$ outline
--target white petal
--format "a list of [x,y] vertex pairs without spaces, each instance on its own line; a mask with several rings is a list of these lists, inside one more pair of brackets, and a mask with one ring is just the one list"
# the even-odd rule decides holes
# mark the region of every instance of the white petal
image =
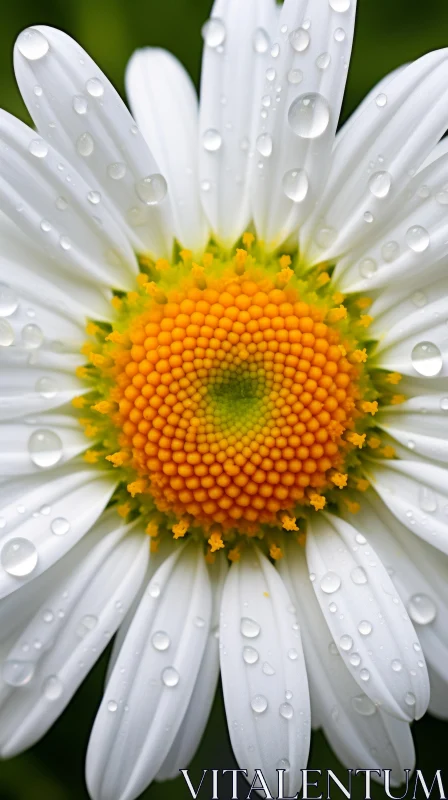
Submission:
[[335,133],[338,123],[351,52],[356,6],[354,0],[345,13],[335,12],[327,0],[316,0],[312,3],[287,0],[283,6],[274,40],[275,46],[267,65],[276,79],[269,81],[268,71],[263,93],[270,103],[265,120],[261,119],[258,135],[271,138],[273,154],[267,157],[254,154],[262,166],[256,169],[253,193],[253,212],[258,235],[272,248],[277,247],[306,219],[321,193],[329,168]]
[[166,51],[152,47],[135,52],[128,65],[126,76],[127,93],[134,117],[166,179],[172,203],[175,234],[180,244],[196,252],[204,248],[208,239],[208,227],[205,220],[200,199],[198,155],[198,102],[195,88],[187,72],[177,59]]
[[380,80],[368,93],[356,108],[341,128],[337,132],[335,139],[335,147],[339,146],[342,138],[348,134],[353,135],[354,129],[365,110],[369,107],[370,103],[386,90],[392,79],[396,77],[409,64],[405,64],[392,71]]
[[[215,0],[208,31],[205,35],[200,100],[200,124],[199,161],[202,203],[216,237],[227,246],[233,245],[249,224],[251,216],[250,201],[250,186],[255,160],[253,153],[265,71],[268,61],[268,53],[271,31],[275,23],[275,3],[271,0]],[[213,25],[218,35],[213,34]],[[216,45],[222,36],[223,42]]]
[[[167,195],[155,206],[147,206],[137,193],[137,185],[141,180],[160,173],[158,166],[119,95],[94,62],[77,43],[63,32],[46,26],[37,26],[22,33],[15,46],[14,63],[17,81],[29,111],[40,132],[88,180],[91,189],[102,193],[104,205],[113,211],[122,228],[126,230],[137,250],[149,250],[155,255],[171,255],[172,231],[170,204]],[[49,50],[41,59],[29,60],[22,53],[24,36],[36,36],[36,32],[47,39]],[[86,134],[91,137],[94,147],[90,156],[81,155],[80,138]],[[35,85],[42,87],[42,93],[37,102],[34,90]]]
[[0,270],[1,280],[12,288],[31,308],[36,303],[54,311],[83,326],[87,317],[99,320],[110,320],[113,314],[111,306],[99,287],[79,279],[79,274],[70,274],[60,269],[57,263],[48,259],[39,247],[2,213],[0,213],[0,233],[2,244],[0,255]]
[[221,652],[221,670],[226,712],[232,746],[240,767],[248,770],[250,782],[256,769],[262,769],[267,784],[274,786],[277,782],[277,769],[288,761],[291,767],[285,774],[285,793],[292,796],[300,789],[302,781],[301,771],[307,764],[310,736],[310,714],[308,686],[299,627],[296,622],[295,611],[282,580],[275,569],[258,549],[242,554],[241,560],[231,567],[224,589],[220,632]]
[[217,686],[219,675],[219,654],[218,631],[222,593],[228,570],[226,555],[220,554],[213,565],[209,568],[211,585],[213,596],[213,605],[210,629],[205,650],[193,693],[178,734],[165,761],[156,777],[158,781],[177,778],[179,774],[179,770],[188,766],[195,754],[204,732],[209,716]]
[[210,625],[212,600],[209,579],[201,547],[191,546],[177,550],[159,569],[151,581],[137,611],[111,676],[93,728],[87,755],[87,782],[92,799],[102,800],[113,796],[125,800],[131,800],[139,796],[161,767],[175,738],[191,697],[200,666]]
[[448,682],[440,677],[435,670],[430,669],[431,697],[429,707],[430,713],[437,718],[443,720],[448,720]]
[[76,418],[67,414],[44,414],[31,420],[25,421],[9,422],[0,424],[0,476],[12,477],[17,475],[34,474],[57,464],[61,465],[87,449],[90,444]]
[[377,492],[393,515],[413,533],[448,555],[448,524],[445,510],[448,504],[448,472],[441,467],[427,462],[423,468],[420,462],[397,460],[364,462],[365,472]]
[[[370,236],[366,231],[366,236],[354,250],[349,252],[336,268],[334,279],[343,291],[373,291],[379,289],[387,289],[386,296],[392,284],[392,302],[394,293],[406,297],[427,286],[430,282],[444,278],[446,273],[444,260],[448,249],[446,242],[447,236],[446,209],[448,194],[445,190],[448,182],[448,156],[445,155],[417,174],[409,184],[405,193],[392,198],[388,205],[387,221],[378,229],[374,227]],[[377,310],[389,302],[380,295]],[[422,273],[426,276],[422,282]]]
[[328,627],[323,617],[310,581],[304,551],[294,542],[288,538],[285,542],[285,557],[278,563],[278,568],[295,603],[302,634],[312,701],[313,715],[315,708],[325,734],[337,756],[347,768],[392,768],[395,784],[400,785],[404,776],[403,769],[412,767],[415,757],[412,737],[408,724],[396,719],[377,708],[352,678],[339,655]]
[[[351,130],[340,141],[333,154],[333,164],[323,197],[302,233],[301,242],[306,262],[333,259],[355,246],[373,230],[378,230],[390,217],[390,200],[402,203],[399,197],[409,182],[409,171],[413,175],[445,131],[448,67],[447,50],[440,50],[425,56],[398,73],[387,85],[387,91],[371,99]],[[382,190],[374,194],[369,187],[372,176],[378,172],[387,172],[391,177],[391,190],[384,195],[385,182],[378,182]],[[313,239],[320,224],[335,232],[327,246],[319,247]],[[366,221],[364,214],[373,215],[374,222]]]
[[[311,524],[307,536],[307,558],[310,574],[314,574],[313,586],[318,600],[337,647],[350,673],[360,687],[376,705],[381,705],[384,710],[403,720],[419,718],[425,713],[429,699],[429,684],[426,670],[418,668],[419,656],[413,647],[417,640],[417,636],[407,613],[395,590],[390,577],[372,547],[357,544],[357,530],[336,516],[320,513],[318,519]],[[399,662],[402,669],[398,671],[392,667]],[[332,613],[333,603],[337,605],[337,612]],[[360,660],[352,658],[356,653]]]
[[[93,525],[105,507],[115,487],[115,477],[110,473],[69,464],[54,472],[6,481],[0,484],[0,516],[2,523],[0,534],[0,597],[4,597],[40,575],[70,550]],[[26,574],[17,575],[17,567],[13,566],[20,559],[10,551],[15,547],[19,547],[19,554],[23,554],[25,562],[24,567],[18,566],[19,570]]]
[[[32,745],[44,734],[60,714],[115,632],[132,601],[145,572],[149,551],[147,538],[143,530],[132,530],[124,526],[115,512],[88,535],[89,552],[85,553],[86,547],[80,549],[77,563],[73,564],[71,572],[55,585],[43,604],[17,638],[2,664],[3,678],[0,691],[0,717],[1,721],[0,750],[2,757],[10,757]],[[17,669],[33,675],[24,686],[11,686],[4,680],[14,681]]]
[[60,153],[28,127],[5,111],[0,111],[0,208],[21,230],[40,246],[41,250],[66,273],[79,272],[85,281],[107,286],[114,286],[120,289],[133,288],[133,275],[137,270],[135,257],[127,240],[105,207],[99,208],[88,201],[90,185],[61,159]]
[[[369,490],[363,497],[361,508],[356,517],[357,528],[366,536],[387,568],[415,626],[425,657],[435,668],[448,679],[448,558],[410,534],[408,530],[398,522],[375,493]],[[419,660],[419,667],[423,670],[423,661]]]
[[437,393],[414,397],[401,404],[384,408],[375,417],[375,423],[397,441],[408,449],[409,457],[414,453],[426,458],[446,463],[448,462],[448,386],[446,393]]

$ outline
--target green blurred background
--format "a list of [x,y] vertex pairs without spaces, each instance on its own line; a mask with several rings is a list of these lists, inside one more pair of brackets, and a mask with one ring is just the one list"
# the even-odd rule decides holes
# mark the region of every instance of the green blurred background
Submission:
[[[0,33],[0,88],[1,106],[27,121],[27,114],[14,81],[11,55],[15,38],[22,29],[33,24],[46,24],[60,27],[79,41],[99,64],[122,93],[125,63],[135,48],[147,45],[163,46],[174,52],[186,66],[197,83],[199,77],[201,52],[201,27],[210,12],[211,0],[40,0],[17,0],[7,5],[3,0]],[[415,0],[358,0],[358,18],[353,57],[343,112],[344,119],[352,111],[370,88],[383,76],[401,64],[411,61],[427,51],[448,45],[448,0],[427,0],[424,4]],[[107,653],[76,695],[66,712],[48,735],[28,753],[0,765],[0,800],[88,800],[84,783],[84,755],[90,729],[101,693],[107,659]],[[235,767],[225,727],[222,699],[218,696],[207,731],[191,772],[195,782],[205,767],[230,768]],[[425,770],[430,780],[436,769],[448,767],[448,725],[429,716],[414,726],[419,768]],[[313,736],[310,768],[334,769],[344,780],[346,773],[337,763],[321,735]],[[179,779],[173,782],[153,785],[143,796],[147,800],[185,800],[191,797],[183,781]],[[382,790],[374,790],[373,797],[384,797]],[[339,798],[343,795],[336,790],[332,796]]]

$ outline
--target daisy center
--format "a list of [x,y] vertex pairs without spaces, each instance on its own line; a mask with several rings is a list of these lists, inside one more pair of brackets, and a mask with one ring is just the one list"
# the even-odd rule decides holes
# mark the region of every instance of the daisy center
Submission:
[[116,300],[117,320],[111,332],[94,330],[101,347],[87,345],[94,372],[88,374],[100,399],[91,407],[105,429],[106,460],[123,473],[128,495],[167,520],[167,527],[179,526],[178,531],[199,525],[206,533],[233,531],[254,536],[266,526],[295,529],[295,515],[308,508],[319,510],[326,505],[326,494],[347,486],[346,462],[352,451],[364,443],[362,401],[366,351],[356,348],[346,307],[327,296],[322,271],[301,281],[292,269],[290,256],[267,260],[241,249],[232,257],[206,252],[202,264],[193,263],[185,252],[178,265],[146,262],[136,291]]

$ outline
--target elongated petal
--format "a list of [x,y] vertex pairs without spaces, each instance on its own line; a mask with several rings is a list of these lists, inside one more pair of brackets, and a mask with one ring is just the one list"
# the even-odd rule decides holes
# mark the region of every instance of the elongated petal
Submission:
[[9,422],[0,424],[0,477],[10,477],[38,473],[54,466],[55,459],[59,466],[89,448],[89,442],[76,418],[68,414],[44,414],[39,417],[26,421]]
[[0,717],[1,721],[0,750],[2,757],[10,757],[30,746],[44,734],[65,707],[117,628],[130,605],[144,575],[149,554],[148,541],[143,530],[133,531],[123,525],[115,512],[88,535],[90,547],[88,553],[82,548],[69,574],[55,585],[7,653],[2,665],[3,680],[0,691]]
[[204,652],[211,619],[211,593],[209,579],[201,548],[193,545],[177,551],[164,562],[152,579],[142,599],[110,678],[93,728],[87,755],[87,783],[93,800],[117,797],[121,800],[131,800],[139,795],[157,773],[164,761],[177,734],[191,697]]
[[325,622],[310,581],[304,551],[294,542],[288,539],[285,543],[285,558],[279,562],[279,570],[295,603],[303,639],[312,700],[313,714],[315,709],[324,732],[337,756],[347,768],[391,768],[395,785],[400,785],[404,777],[404,769],[411,768],[415,760],[413,741],[408,724],[396,719],[377,708],[354,680],[340,657],[329,629]]
[[224,589],[220,632],[221,646],[221,670],[226,711],[233,750],[241,768],[248,769],[250,782],[256,769],[261,769],[269,786],[277,783],[277,769],[289,763],[289,771],[285,773],[285,793],[292,796],[300,789],[302,778],[300,770],[307,764],[310,736],[310,711],[307,679],[300,635],[293,607],[284,584],[274,568],[260,551],[254,549],[231,567]]
[[180,244],[196,253],[204,248],[208,239],[208,229],[202,209],[200,198],[198,156],[198,103],[195,88],[187,72],[176,58],[166,51],[154,48],[146,48],[135,53],[129,63],[126,75],[127,92],[134,117],[167,181],[172,204],[175,234]]
[[237,0],[215,0],[210,21],[206,24],[200,99],[200,154],[199,159],[202,203],[214,233],[223,244],[231,247],[250,223],[250,185],[254,170],[256,129],[263,91],[264,75],[267,66],[271,32],[275,24],[275,3],[271,0],[247,0],[243,4]]
[[282,7],[267,69],[263,92],[264,120],[263,113],[258,133],[259,151],[255,158],[261,163],[255,174],[253,194],[254,219],[259,236],[272,248],[279,246],[307,217],[319,198],[330,166],[330,160],[343,97],[352,44],[356,4],[353,0],[345,12],[335,11],[327,0],[315,0],[311,3],[304,0],[286,0]]
[[[44,26],[36,26],[21,33],[15,46],[14,63],[17,81],[30,113],[40,133],[85,177],[93,191],[99,191],[103,196],[103,202],[114,214],[122,229],[126,231],[137,250],[149,251],[156,256],[171,256],[173,230],[169,200],[162,188],[164,183],[159,181],[154,189],[140,182],[161,172],[125,105],[109,81],[85,51],[62,31]],[[29,59],[29,42],[38,40],[42,45],[42,58]],[[36,85],[43,90],[37,100],[34,90]],[[160,199],[154,206],[146,203]]]
[[[314,577],[313,585],[318,600],[339,652],[352,676],[373,703],[403,720],[419,718],[425,713],[429,699],[429,683],[426,670],[418,667],[419,656],[413,646],[417,641],[417,636],[404,606],[399,598],[389,575],[371,546],[358,545],[356,529],[337,517],[323,513],[312,525],[307,535],[307,559],[310,572]],[[332,610],[336,604],[337,611]],[[400,669],[393,668],[399,664]]]
[[423,457],[444,463],[448,463],[448,432],[447,427],[448,393],[438,392],[437,393],[412,397],[402,404],[386,407],[375,418],[376,424],[402,445],[407,448],[410,456],[415,453]]

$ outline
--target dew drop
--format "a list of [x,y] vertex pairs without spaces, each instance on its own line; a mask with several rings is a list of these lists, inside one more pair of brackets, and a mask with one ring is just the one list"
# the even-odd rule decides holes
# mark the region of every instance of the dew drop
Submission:
[[448,411],[448,397],[445,397],[441,399],[440,404],[440,408],[444,411]]
[[256,141],[256,146],[257,150],[260,154],[266,158],[268,158],[272,155],[273,149],[273,141],[271,135],[267,133],[264,133],[259,136]]
[[337,605],[333,602],[329,604],[329,609],[331,613],[336,613],[337,611]]
[[310,35],[308,31],[304,27],[300,27],[290,33],[289,40],[291,45],[294,50],[299,53],[305,52],[309,46],[310,42]]
[[44,57],[49,52],[49,43],[45,36],[39,31],[33,28],[28,28],[20,33],[17,40],[17,46],[19,51],[23,57],[30,61],[35,61]]
[[369,224],[370,224],[374,221],[374,217],[372,213],[370,211],[366,211],[363,216],[365,222]]
[[399,257],[400,253],[400,247],[397,241],[391,241],[384,244],[382,248],[381,253],[383,260],[387,263],[391,263]]
[[64,251],[68,251],[71,249],[72,245],[70,240],[68,236],[62,235],[59,240],[59,243],[61,247]]
[[159,597],[160,595],[160,586],[156,581],[155,583],[151,583],[151,584],[148,591],[150,596],[155,599]]
[[413,303],[416,307],[420,308],[424,307],[427,303],[427,299],[425,294],[421,291],[417,291],[412,295],[411,299]]
[[13,329],[10,324],[6,319],[0,318],[0,347],[6,347],[11,346],[14,342],[14,333]]
[[168,649],[171,643],[170,638],[166,632],[162,631],[158,631],[153,634],[151,641],[154,648],[159,651],[164,651]]
[[436,196],[436,200],[440,205],[445,206],[443,205],[448,205],[448,187],[445,187],[443,191],[437,193]]
[[276,767],[277,770],[281,770],[285,772],[286,773],[288,773],[290,769],[290,763],[287,758],[282,758],[277,762]]
[[213,129],[209,129],[205,131],[202,138],[204,149],[209,152],[217,152],[221,148],[222,144],[222,139],[221,135],[217,130]]
[[36,391],[43,397],[47,399],[53,399],[57,394],[58,388],[56,383],[54,379],[46,377],[41,377],[43,378],[38,379],[35,386]]
[[367,636],[371,634],[373,629],[372,625],[369,621],[365,620],[362,620],[358,626],[358,630],[363,636]]
[[266,80],[270,82],[271,82],[275,81],[276,77],[276,70],[272,67],[271,67],[266,70]]
[[261,629],[260,625],[257,622],[250,618],[245,617],[241,619],[240,628],[241,634],[246,638],[255,638],[259,636]]
[[303,202],[307,195],[309,187],[309,182],[307,174],[304,169],[294,169],[289,171],[284,175],[282,183],[284,193],[291,201],[298,203]]
[[214,49],[220,46],[224,43],[226,36],[226,28],[223,21],[217,17],[212,17],[202,26],[202,36],[206,46]]
[[99,78],[94,77],[88,80],[86,84],[86,89],[89,95],[96,98],[102,97],[104,93],[104,86],[102,82]]
[[402,664],[400,660],[398,659],[394,659],[391,663],[391,667],[394,672],[401,672],[402,670]]
[[109,177],[113,180],[119,180],[123,179],[126,174],[126,165],[122,162],[116,162],[108,165],[107,169],[107,173]]
[[168,667],[163,670],[162,675],[162,683],[169,688],[173,688],[178,685],[180,678],[179,674],[174,667]]
[[81,620],[79,624],[76,629],[76,633],[79,638],[83,638],[89,633],[97,627],[98,621],[97,617],[93,615],[85,615]]
[[114,713],[118,710],[118,705],[116,701],[112,700],[110,700],[107,705],[107,708],[109,712]]
[[194,624],[196,628],[200,628],[200,629],[205,627],[205,620],[201,617],[197,616],[194,620]]
[[254,648],[250,647],[243,647],[243,659],[245,663],[251,665],[257,663],[259,659],[258,651]]
[[358,653],[355,652],[350,655],[349,660],[350,664],[355,667],[359,666],[361,662],[361,658]]
[[429,247],[430,239],[428,231],[421,226],[415,225],[408,229],[406,236],[406,240],[409,247],[415,252],[420,253],[425,251]]
[[28,443],[28,448],[32,462],[37,466],[43,468],[47,468],[55,466],[60,460],[62,456],[62,442],[59,436],[51,430],[45,429],[39,429],[31,434]]
[[88,157],[93,154],[94,148],[94,141],[92,137],[89,133],[82,133],[77,140],[76,147],[78,153],[83,157]]
[[3,283],[0,283],[0,317],[6,317],[10,316],[17,310],[18,306],[18,299],[16,294],[10,287]]
[[65,211],[67,209],[68,205],[68,204],[67,200],[63,197],[58,197],[55,203],[57,209],[61,211]]
[[21,334],[23,344],[26,349],[35,349],[39,348],[42,344],[44,340],[44,336],[41,329],[36,325],[31,323],[23,327]]
[[99,192],[95,191],[89,191],[87,195],[87,199],[91,204],[96,205],[100,203],[101,199],[101,195]]
[[287,720],[292,719],[292,718],[294,714],[294,710],[292,706],[288,703],[284,702],[286,703],[281,704],[279,708],[279,712],[282,717]]
[[443,365],[442,355],[437,345],[430,342],[420,342],[413,348],[411,356],[412,365],[417,373],[425,377],[435,377],[441,372]]
[[153,206],[158,204],[163,201],[167,193],[167,184],[165,178],[160,174],[153,174],[142,179],[136,183],[135,187],[138,197],[147,205]]
[[349,635],[345,634],[340,637],[340,639],[339,643],[340,647],[343,651],[348,652],[353,646],[353,640]]
[[412,621],[420,625],[426,625],[432,623],[436,617],[437,613],[437,609],[435,604],[431,598],[424,594],[415,594],[410,599],[408,606],[408,611]]
[[62,536],[67,534],[70,530],[70,524],[66,518],[60,517],[56,517],[52,522],[50,527],[53,534],[57,536]]
[[411,692],[407,692],[404,698],[406,705],[413,707],[416,703],[416,696]]
[[376,707],[372,701],[365,695],[360,695],[352,698],[352,706],[355,711],[362,716],[373,716],[376,712]]
[[387,96],[386,94],[382,93],[380,93],[376,98],[376,105],[380,108],[382,108],[386,106],[388,101]]
[[0,554],[0,562],[5,571],[12,576],[21,577],[27,576],[33,572],[37,565],[38,561],[37,549],[33,543],[27,539],[19,537],[20,538],[14,538],[5,543]]
[[330,53],[326,52],[318,56],[316,60],[316,65],[319,69],[323,70],[327,69],[331,62],[331,57]]
[[301,83],[303,79],[303,74],[302,70],[298,69],[291,69],[288,73],[288,82],[292,85],[297,85]]
[[296,649],[293,648],[288,651],[288,656],[290,660],[294,661],[298,659],[299,655]]
[[335,592],[340,588],[341,584],[341,579],[335,572],[329,571],[323,577],[320,583],[320,586],[323,592],[327,594],[331,594]]
[[270,42],[269,37],[266,31],[262,28],[257,28],[254,33],[253,38],[253,47],[254,51],[258,54],[266,54],[269,48]]
[[349,10],[351,5],[351,0],[329,0],[329,4],[331,9],[339,13],[343,13]]
[[350,576],[353,583],[357,585],[361,585],[366,584],[368,580],[367,575],[363,567],[355,567],[351,572]]
[[328,649],[331,655],[335,656],[339,656],[339,651],[334,641],[333,641],[329,643]]
[[341,28],[337,28],[334,33],[334,39],[339,43],[343,43],[341,42],[345,41],[346,35],[345,30]]
[[46,679],[43,688],[43,693],[47,700],[54,701],[60,698],[62,694],[63,690],[63,684],[57,676],[51,676]]
[[365,258],[360,262],[359,267],[359,271],[361,276],[368,279],[372,277],[376,273],[377,269],[377,265],[376,261],[370,258]]
[[264,675],[271,676],[275,675],[275,669],[268,662],[264,662],[262,670]]
[[369,181],[369,190],[376,198],[383,199],[389,194],[392,182],[391,175],[385,171],[380,171],[372,175]]
[[39,158],[45,158],[48,153],[48,146],[43,139],[35,139],[30,142],[29,147],[29,151],[34,157]]
[[370,671],[364,668],[365,669],[360,670],[360,678],[365,682],[369,681],[370,677]]
[[262,695],[255,695],[251,701],[251,707],[253,711],[257,714],[262,714],[267,710],[268,706],[268,702],[266,698]]
[[308,139],[318,138],[327,130],[330,119],[330,111],[328,103],[324,97],[316,93],[309,93],[300,96],[293,101],[288,112],[288,118],[289,124],[295,134],[301,138]]
[[2,666],[2,678],[7,685],[14,687],[19,687],[27,685],[32,680],[36,666],[32,662],[13,660],[6,660]]

